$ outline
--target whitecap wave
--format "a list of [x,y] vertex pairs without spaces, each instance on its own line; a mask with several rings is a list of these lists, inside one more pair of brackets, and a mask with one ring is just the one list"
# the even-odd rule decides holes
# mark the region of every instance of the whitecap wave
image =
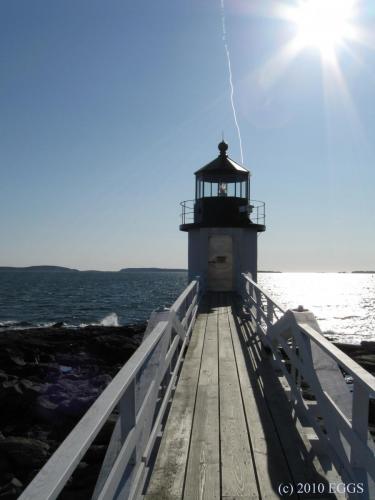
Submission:
[[119,324],[119,320],[117,314],[114,312],[113,312],[109,314],[102,319],[99,324],[102,326],[112,326],[116,327],[120,326]]
[[31,328],[33,327],[32,323],[30,323],[27,321],[7,320],[5,321],[0,321],[0,329],[22,329]]

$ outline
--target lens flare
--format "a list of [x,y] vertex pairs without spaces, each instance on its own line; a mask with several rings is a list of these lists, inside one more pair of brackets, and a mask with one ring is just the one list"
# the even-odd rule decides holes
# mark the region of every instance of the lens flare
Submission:
[[338,45],[353,37],[353,29],[351,24],[351,20],[354,12],[355,0],[302,0],[296,7],[293,12],[291,20],[296,24],[297,30],[296,41],[300,48],[313,47],[319,49],[322,55],[330,55]]

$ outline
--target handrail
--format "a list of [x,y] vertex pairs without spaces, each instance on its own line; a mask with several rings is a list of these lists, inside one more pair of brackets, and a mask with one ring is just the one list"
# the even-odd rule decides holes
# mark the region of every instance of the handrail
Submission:
[[82,459],[88,449],[115,408],[119,406],[119,415],[96,486],[93,498],[133,498],[142,487],[145,479],[145,474],[178,373],[194,324],[199,300],[199,280],[193,280],[173,304],[168,312],[155,326],[139,347],[87,412],[21,495],[19,500],[49,500],[57,497]]
[[[290,388],[292,402],[298,411],[306,417],[320,439],[326,446],[326,450],[340,475],[347,481],[364,484],[363,499],[375,498],[375,447],[369,432],[368,413],[370,398],[375,397],[375,378],[324,337],[313,314],[305,310],[284,311],[274,300],[251,279],[250,275],[242,274],[243,282],[242,292],[245,308],[250,314],[251,320],[263,343],[272,350],[273,361],[282,372]],[[303,390],[308,386],[318,404],[310,405],[303,397]],[[351,393],[340,368],[353,377],[353,390]]]
[[181,211],[180,215],[181,219],[181,223],[182,225],[195,222],[194,221],[195,208],[195,200],[185,200],[181,202],[180,201]]

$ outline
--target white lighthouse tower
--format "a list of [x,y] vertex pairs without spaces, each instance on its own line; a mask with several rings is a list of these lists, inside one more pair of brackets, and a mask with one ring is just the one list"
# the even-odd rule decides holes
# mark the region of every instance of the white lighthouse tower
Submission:
[[195,172],[196,179],[195,188],[195,200],[182,202],[182,223],[179,230],[188,232],[188,261],[189,281],[200,275],[202,291],[240,291],[240,273],[251,273],[253,280],[257,280],[257,236],[259,232],[265,231],[265,207],[264,202],[250,201],[250,172],[227,156],[228,145],[223,141],[218,146],[220,155],[214,160]]

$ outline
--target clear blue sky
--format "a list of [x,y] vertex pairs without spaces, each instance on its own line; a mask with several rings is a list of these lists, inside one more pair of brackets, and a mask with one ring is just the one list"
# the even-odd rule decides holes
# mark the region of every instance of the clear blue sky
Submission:
[[[227,63],[222,38],[220,0],[159,1],[89,0],[1,0],[0,15],[0,265],[56,264],[83,269],[113,270],[133,266],[187,267],[187,234],[179,232],[179,201],[193,197],[195,171],[217,155],[217,145],[224,130],[230,157],[240,161],[239,145],[230,102]],[[375,268],[375,38],[374,33],[375,7],[373,0],[357,2],[354,25],[366,35],[366,45],[356,39],[336,48],[336,64],[324,63],[317,47],[305,46],[290,61],[283,53],[283,46],[296,36],[296,24],[278,16],[279,3],[265,0],[225,0],[228,45],[231,55],[235,100],[242,136],[245,164],[252,172],[252,198],[266,201],[267,231],[259,238],[259,267],[265,269],[294,270],[346,270]],[[283,2],[292,7],[296,2]]]

